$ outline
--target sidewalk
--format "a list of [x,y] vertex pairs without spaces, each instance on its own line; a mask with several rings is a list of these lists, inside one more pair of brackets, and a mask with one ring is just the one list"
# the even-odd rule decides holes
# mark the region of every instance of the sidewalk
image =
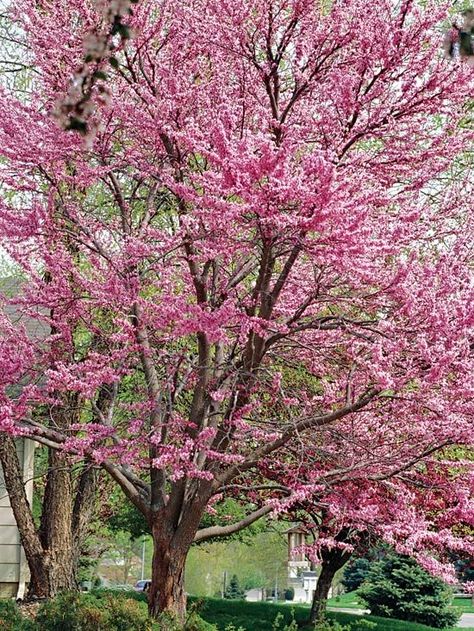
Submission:
[[466,613],[462,614],[461,618],[457,626],[459,627],[466,628],[474,628],[474,613]]

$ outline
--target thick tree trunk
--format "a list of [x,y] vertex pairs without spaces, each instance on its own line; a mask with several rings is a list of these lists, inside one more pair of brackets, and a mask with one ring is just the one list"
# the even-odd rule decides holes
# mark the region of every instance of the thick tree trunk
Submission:
[[337,571],[343,567],[350,557],[350,553],[336,548],[331,550],[324,550],[322,553],[322,561],[321,572],[317,582],[316,588],[314,593],[310,615],[310,621],[314,623],[322,621],[325,615],[328,597],[332,582]]
[[93,517],[97,510],[97,499],[99,483],[99,471],[86,464],[80,476],[75,492],[74,502],[72,514],[73,560],[73,570],[77,578],[81,556],[88,553],[86,546],[86,541],[90,528]]
[[79,484],[78,495],[83,494],[81,500],[77,497],[75,520],[78,532],[75,534],[72,506],[73,492],[69,460],[62,453],[50,451],[49,470],[45,489],[41,525],[38,532],[23,484],[23,474],[17,454],[14,440],[3,433],[0,437],[0,461],[2,465],[6,487],[20,535],[20,540],[24,550],[30,573],[28,598],[42,598],[51,597],[64,590],[77,589],[76,572],[79,555],[78,548],[84,535],[84,515],[80,516],[80,509],[87,503],[88,507],[93,506],[92,497],[95,491],[94,481],[83,479],[84,485]]
[[75,573],[75,560],[72,530],[72,514],[73,494],[71,470],[71,465],[68,455],[50,449],[49,460],[49,469],[43,501],[43,506],[40,529],[40,536],[43,548],[49,554],[49,577],[50,597],[55,595],[60,591],[77,589],[77,583]]
[[176,537],[171,538],[164,536],[163,529],[158,523],[157,528],[153,530],[153,537],[154,547],[152,565],[152,582],[148,593],[149,611],[151,616],[155,618],[162,612],[168,612],[173,615],[179,620],[183,620],[186,612],[186,597],[184,589],[184,578],[185,564],[189,546],[180,545],[176,543]]

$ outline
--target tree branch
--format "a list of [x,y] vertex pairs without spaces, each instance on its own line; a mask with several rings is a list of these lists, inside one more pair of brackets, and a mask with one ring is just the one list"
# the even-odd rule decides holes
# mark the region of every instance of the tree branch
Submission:
[[219,537],[228,536],[237,532],[247,527],[272,511],[274,507],[266,505],[251,513],[238,522],[225,526],[213,526],[199,530],[197,532],[194,538],[194,543],[199,543],[215,537]]
[[251,457],[247,460],[237,465],[233,466],[216,479],[214,485],[216,489],[229,482],[235,477],[257,465],[262,458],[269,455],[289,442],[294,435],[311,428],[315,428],[322,427],[342,418],[363,408],[378,395],[380,391],[372,388],[364,395],[351,405],[342,407],[340,409],[322,416],[304,418],[294,424],[285,430],[280,437],[273,441],[252,452]]

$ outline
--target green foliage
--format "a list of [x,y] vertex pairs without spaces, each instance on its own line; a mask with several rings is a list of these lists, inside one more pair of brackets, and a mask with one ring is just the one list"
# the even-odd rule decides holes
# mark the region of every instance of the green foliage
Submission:
[[108,593],[100,594],[81,594],[73,592],[66,592],[43,604],[39,609],[36,621],[41,631],[97,631],[152,631],[152,623],[148,616],[146,606],[130,598],[116,597]]
[[240,600],[244,599],[245,593],[243,589],[240,585],[239,579],[235,573],[231,578],[230,582],[226,589],[224,594],[224,598],[232,600]]
[[157,626],[160,631],[217,631],[217,627],[203,620],[196,612],[192,611],[187,617],[184,625],[173,616],[168,613],[164,613],[159,616],[157,620]]
[[352,623],[351,624],[351,631],[368,631],[371,629],[377,629],[377,623],[369,620],[364,619],[360,619],[362,620]]
[[294,617],[294,612],[292,609],[292,619],[289,623],[282,627],[282,624],[284,624],[284,615],[280,612],[278,613],[273,623],[272,627],[272,631],[298,631],[298,625]]
[[186,590],[190,593],[200,596],[208,597],[222,594],[224,571],[229,577],[233,574],[238,574],[241,585],[246,590],[256,588],[265,588],[270,591],[277,581],[279,585],[284,586],[287,578],[287,557],[288,553],[286,536],[275,529],[269,529],[265,532],[256,535],[246,544],[236,541],[205,543],[201,545],[192,547],[188,556],[186,568]]
[[146,609],[142,607],[135,601],[131,599],[123,599],[109,599],[110,606],[109,613],[109,627],[110,631],[151,631],[151,622],[148,617],[148,613]]
[[22,616],[15,602],[9,599],[7,600],[0,600],[0,631],[36,631],[36,625],[32,622]]
[[294,598],[295,592],[293,587],[289,587],[284,590],[284,598],[286,601],[290,601],[294,600]]
[[370,567],[370,561],[366,558],[356,558],[345,566],[343,574],[342,584],[348,592],[353,591],[360,587],[367,577]]
[[132,600],[143,603],[147,604],[147,598],[146,594],[142,592],[130,591],[123,591],[107,588],[99,588],[92,590],[89,594],[94,597],[98,599],[109,597],[113,599],[123,599]]
[[130,539],[135,540],[144,535],[150,534],[150,528],[143,515],[131,502],[124,501],[120,491],[113,494],[111,501],[111,509],[113,511],[108,520],[108,527],[113,533],[124,532],[129,533]]
[[[232,498],[227,498],[213,505],[214,514],[205,513],[202,518],[199,528],[205,528],[217,525],[224,525],[242,520],[245,516],[255,508],[253,505],[244,504]],[[255,536],[266,531],[268,527],[265,519],[260,519],[241,531],[225,537],[221,537],[213,539],[217,541],[237,541],[248,544]],[[207,541],[213,541],[212,539]]]
[[[123,501],[123,494],[119,491],[114,491],[110,499],[110,506],[112,513],[108,519],[108,527],[113,532],[123,531],[130,534],[131,539],[137,539],[144,535],[150,534],[150,529],[143,515],[132,503]],[[227,498],[213,506],[215,514],[205,513],[202,518],[200,528],[205,528],[217,525],[225,525],[233,522],[237,522],[244,518],[247,513],[252,510],[253,506],[244,505],[231,498]],[[235,540],[247,543],[256,535],[266,529],[266,521],[262,519],[243,530],[226,537],[219,537],[214,540],[225,541]]]
[[314,631],[368,631],[377,629],[377,624],[372,621],[364,619],[356,619],[347,624],[341,625],[337,620],[329,619],[325,619],[325,620],[318,622],[314,628]]
[[318,622],[314,628],[314,631],[351,631],[352,626],[348,625],[343,626],[336,621],[332,620],[324,620],[319,622]]
[[414,560],[408,557],[390,554],[381,560],[372,564],[365,583],[359,590],[359,595],[367,604],[373,614],[386,617],[422,623],[438,628],[445,628],[455,624],[459,618],[459,614],[449,606],[451,599],[450,592],[442,581],[432,576],[418,566]]

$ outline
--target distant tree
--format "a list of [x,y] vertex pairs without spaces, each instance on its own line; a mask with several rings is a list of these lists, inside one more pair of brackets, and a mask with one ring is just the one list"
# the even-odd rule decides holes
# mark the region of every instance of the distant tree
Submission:
[[370,561],[366,558],[356,558],[345,567],[341,583],[348,592],[353,591],[360,587],[367,577],[370,567]]
[[294,600],[295,592],[293,587],[289,587],[284,590],[284,598],[286,601],[290,601]]
[[[151,530],[144,516],[132,503],[124,502],[122,496],[117,492],[112,494],[112,498],[110,502],[110,517],[108,517],[108,526],[112,532],[124,531],[129,533],[132,539],[137,539],[145,535],[151,535]],[[216,526],[224,526],[244,518],[249,507],[231,498],[228,498],[216,504],[212,513],[204,513],[199,527],[204,528]],[[216,541],[221,540],[225,541],[236,540],[248,544],[258,533],[266,531],[266,520],[262,519],[237,532],[231,532],[228,536],[215,537]],[[213,541],[212,537],[207,542]]]
[[229,599],[237,600],[244,599],[245,593],[243,589],[240,584],[239,579],[235,573],[231,578],[230,582],[226,589],[224,594],[224,598]]
[[370,608],[373,614],[426,624],[436,628],[445,628],[455,625],[459,617],[458,613],[453,609],[449,607],[451,596],[449,589],[441,580],[429,574],[424,570],[410,557],[400,555],[390,554],[381,560],[372,564],[364,585],[360,588],[358,593]]

